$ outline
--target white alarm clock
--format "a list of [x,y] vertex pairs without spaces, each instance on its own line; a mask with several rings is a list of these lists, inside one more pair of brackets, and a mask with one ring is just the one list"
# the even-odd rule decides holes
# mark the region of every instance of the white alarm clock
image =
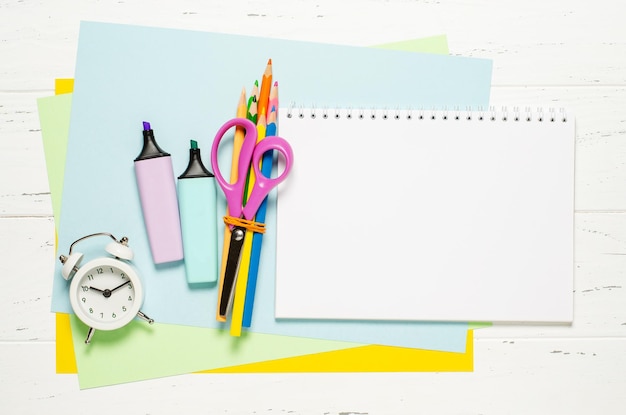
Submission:
[[[111,233],[95,233],[80,238],[72,243],[67,256],[61,255],[59,259],[63,265],[61,272],[64,278],[71,281],[69,292],[70,303],[74,312],[79,319],[89,327],[89,331],[85,343],[90,343],[95,330],[115,330],[125,326],[137,316],[151,324],[155,322],[140,311],[144,293],[142,283],[136,270],[129,262],[133,257],[133,252],[128,245],[128,240],[125,236],[118,241]],[[72,252],[74,245],[81,241],[96,236],[107,236],[114,240],[106,245],[105,250],[113,257],[101,257],[93,259],[82,265],[83,254],[79,252]]]

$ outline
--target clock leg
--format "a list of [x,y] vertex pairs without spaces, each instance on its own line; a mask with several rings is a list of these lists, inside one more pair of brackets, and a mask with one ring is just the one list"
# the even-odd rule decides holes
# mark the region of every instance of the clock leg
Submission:
[[138,311],[137,316],[142,319],[146,321],[150,324],[153,324],[154,322],[154,320],[150,318],[141,311]]
[[89,344],[95,332],[95,329],[92,327],[90,327],[88,332],[87,337],[85,340],[85,344]]

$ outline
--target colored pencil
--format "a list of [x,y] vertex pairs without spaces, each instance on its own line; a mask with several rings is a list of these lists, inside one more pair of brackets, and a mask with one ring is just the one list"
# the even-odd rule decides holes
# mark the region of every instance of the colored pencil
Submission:
[[[253,236],[250,262],[242,323],[243,327],[248,328],[251,326],[254,303],[260,260],[263,237],[263,233],[255,233]],[[270,112],[267,121],[266,137],[277,135],[277,123],[278,103],[277,96],[270,108]],[[272,171],[273,159],[272,152],[266,152],[263,156],[261,163],[261,172],[265,177],[270,177]],[[266,197],[258,209],[255,219],[256,222],[264,223],[266,215],[268,201]],[[273,89],[277,90],[277,82]]]
[[[246,299],[247,283],[251,256],[252,246],[253,232],[247,232],[245,237],[237,273],[231,318],[230,334],[233,336],[240,336],[241,332],[243,317],[243,312]],[[272,61],[269,59],[263,74],[257,100],[255,94],[256,90],[254,88],[250,99],[248,105],[247,117],[257,125],[257,143],[265,137],[267,119],[266,119],[270,93],[272,88]],[[254,172],[251,168],[248,172],[244,193],[244,206],[255,183]],[[255,87],[258,88],[258,81],[255,81]]]
[[255,124],[257,123],[258,113],[258,105],[259,93],[258,80],[256,80],[253,86],[250,97],[248,99],[247,107],[246,118],[251,121]]
[[[253,96],[257,97],[256,102],[254,98],[249,106],[250,109],[248,119],[252,120],[256,125],[258,122],[258,118],[262,110],[267,117],[267,103],[269,99],[269,95],[272,76],[272,66],[271,59],[269,59],[264,73],[262,77],[260,89],[258,89],[258,81],[255,81],[255,86],[257,89],[253,89]],[[250,179],[250,170],[249,172],[246,181],[244,197],[244,206],[247,201],[248,190]],[[259,95],[255,95],[256,92]]]
[[[216,317],[218,321],[225,322],[226,320],[225,316],[220,316],[219,310],[221,297],[223,288],[223,283],[229,248],[229,244],[231,233],[229,226],[224,227],[223,251],[222,256],[219,282],[217,312]],[[239,156],[245,133],[244,128],[236,127],[233,144],[233,148],[230,177],[230,182],[233,183],[238,179],[238,166]],[[246,102],[246,92],[244,87],[241,92],[236,112],[236,117],[245,118],[248,110]],[[226,215],[228,215],[228,206],[226,209]]]
[[258,113],[263,112],[267,118],[269,114],[268,106],[270,91],[272,87],[272,80],[273,76],[272,61],[273,60],[269,59],[264,73],[262,77],[259,95],[258,104]]
[[[258,118],[258,101],[259,93],[258,80],[255,80],[251,95],[248,100],[246,118],[251,121],[256,125]],[[244,188],[244,193],[243,202],[244,206],[247,200],[249,180],[249,171],[248,171]]]
[[[241,336],[243,317],[243,312],[246,299],[247,286],[249,273],[252,248],[252,244],[254,232],[248,231],[245,235],[237,274],[231,319],[230,332],[232,336]],[[265,137],[266,131],[266,116],[263,110],[259,115],[257,125],[257,143],[261,141]],[[249,183],[246,200],[249,197],[256,180],[254,172],[251,168],[249,172]]]
[[[277,114],[278,108],[278,83],[279,82],[275,81],[270,91],[268,103],[268,113],[267,120],[268,130],[271,123],[272,112],[275,112],[274,117],[276,123],[278,112]],[[274,135],[277,133],[271,134],[268,132],[266,136]]]
[[[257,102],[259,91],[258,80],[255,80],[250,97],[246,100],[245,96],[240,96],[240,100],[238,104],[236,116],[239,118],[246,118],[256,124],[257,120]],[[217,317],[218,321],[224,322],[228,319],[226,315],[220,315],[220,307],[221,303],[219,299],[221,299],[223,287],[223,282],[228,256],[231,231],[227,225],[224,234],[228,236],[224,240],[222,260],[220,275],[220,284],[218,292]],[[233,162],[232,166],[238,166],[238,162],[241,143],[244,139],[245,133],[242,128],[236,128],[235,132],[237,140],[237,145],[234,144],[233,153]],[[231,168],[231,183],[234,183],[238,177],[238,171],[236,168],[234,176]],[[248,180],[246,176],[246,185]]]
[[[230,177],[231,183],[235,182],[238,178],[238,164],[240,151],[242,146],[245,134],[245,130],[241,127],[236,127],[234,138],[234,143],[231,168]],[[241,118],[246,118],[248,109],[246,102],[246,93],[245,86],[242,90],[238,104],[236,113],[236,117]]]

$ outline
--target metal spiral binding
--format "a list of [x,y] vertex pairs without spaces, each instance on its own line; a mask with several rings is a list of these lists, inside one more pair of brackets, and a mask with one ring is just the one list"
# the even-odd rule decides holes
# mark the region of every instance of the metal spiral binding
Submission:
[[465,121],[516,122],[568,122],[568,116],[565,108],[543,107],[534,108],[527,106],[522,109],[518,106],[509,107],[505,106],[499,107],[491,106],[486,109],[479,107],[467,107],[463,109],[459,107],[447,108],[415,109],[408,107],[404,109],[397,107],[391,109],[387,108],[363,107],[356,108],[348,107],[343,108],[326,106],[319,109],[314,106],[307,107],[293,103],[287,109],[287,118],[297,117],[301,119],[307,118],[314,119],[318,118],[318,113],[321,114],[321,119],[338,119],[345,118],[351,120],[372,120],[381,119],[387,121],[397,120],[434,121],[442,122]]

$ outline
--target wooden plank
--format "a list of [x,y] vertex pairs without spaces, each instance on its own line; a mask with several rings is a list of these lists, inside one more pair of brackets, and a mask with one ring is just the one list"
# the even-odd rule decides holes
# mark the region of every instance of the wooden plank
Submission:
[[[54,370],[54,343],[0,343],[0,372],[11,376],[0,376],[1,408],[7,413],[80,413],[87,408],[90,414],[131,413],[161,414],[182,413],[264,414],[291,413],[301,415],[337,414],[411,414],[420,413],[455,414],[461,413],[526,415],[532,413],[551,414],[600,413],[604,415],[621,414],[626,403],[626,376],[626,361],[623,357],[626,339],[561,339],[525,340],[512,339],[508,340],[482,340],[476,343],[477,362],[474,373],[453,373],[291,374],[227,374],[187,375],[79,391],[76,375],[55,375]],[[241,399],[240,391],[247,391],[245,399]]]

